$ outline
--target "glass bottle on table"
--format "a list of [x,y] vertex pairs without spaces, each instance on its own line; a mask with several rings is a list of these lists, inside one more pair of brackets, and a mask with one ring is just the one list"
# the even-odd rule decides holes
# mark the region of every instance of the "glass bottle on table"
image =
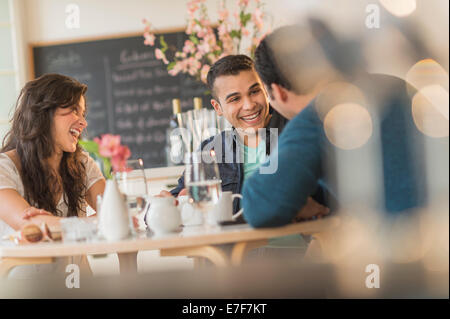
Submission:
[[203,102],[201,98],[199,97],[194,97],[193,100],[194,104],[193,117],[192,138],[193,138],[193,151],[199,149],[202,141],[202,135],[205,128],[205,113],[206,109],[203,109]]
[[170,128],[174,129],[175,128],[182,127],[182,125],[181,120],[182,122],[181,115],[181,104],[180,99],[176,98],[172,100],[172,106],[173,114],[170,121]]
[[172,106],[173,114],[170,120],[169,127],[166,134],[166,141],[167,162],[168,166],[172,166],[181,163],[184,155],[184,150],[182,138],[179,133],[175,130],[183,127],[183,123],[181,113],[181,106],[180,99],[172,99]]
[[194,110],[198,111],[202,110],[203,106],[203,102],[201,98],[199,97],[195,97],[193,98],[194,106]]

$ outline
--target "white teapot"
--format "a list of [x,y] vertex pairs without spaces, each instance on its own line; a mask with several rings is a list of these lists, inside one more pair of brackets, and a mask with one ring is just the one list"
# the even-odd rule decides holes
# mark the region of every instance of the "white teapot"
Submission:
[[157,234],[162,233],[174,232],[178,229],[181,223],[181,219],[180,212],[176,206],[173,197],[152,197],[149,201],[147,205],[150,205],[146,218],[146,222],[149,227]]

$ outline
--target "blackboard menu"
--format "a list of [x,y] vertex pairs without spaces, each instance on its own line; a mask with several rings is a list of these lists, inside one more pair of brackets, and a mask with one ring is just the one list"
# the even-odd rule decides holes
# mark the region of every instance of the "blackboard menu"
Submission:
[[[210,96],[205,95],[207,88],[204,84],[190,76],[183,74],[174,77],[169,75],[165,65],[155,58],[154,47],[145,46],[141,35],[131,37],[39,46],[33,47],[33,56],[35,77],[48,73],[59,73],[73,77],[88,86],[86,101],[88,110],[87,120],[88,124],[87,133],[90,139],[105,133],[117,134],[121,136],[121,142],[129,147],[132,153],[132,158],[142,158],[146,168],[167,166],[166,150],[166,133],[172,113],[172,98],[180,98],[183,112],[193,108],[193,97],[202,97],[204,107],[209,105]],[[164,37],[169,46],[180,50],[187,38],[183,30],[179,32],[165,33]]]

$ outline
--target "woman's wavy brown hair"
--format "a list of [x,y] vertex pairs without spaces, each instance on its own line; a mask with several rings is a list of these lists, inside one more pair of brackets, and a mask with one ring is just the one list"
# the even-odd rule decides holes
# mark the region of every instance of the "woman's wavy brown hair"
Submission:
[[21,91],[17,101],[10,131],[5,136],[0,153],[15,149],[20,161],[20,174],[24,187],[25,199],[32,205],[48,211],[60,217],[62,212],[57,209],[58,199],[53,195],[63,193],[65,202],[68,208],[68,216],[76,216],[85,210],[84,203],[86,192],[85,178],[86,174],[86,168],[82,160],[82,150],[78,144],[74,153],[64,151],[57,175],[48,164],[48,160],[55,151],[55,137],[51,135],[55,111],[58,107],[68,108],[78,104],[81,96],[85,96],[88,87],[69,77],[57,74],[47,74],[27,83]]

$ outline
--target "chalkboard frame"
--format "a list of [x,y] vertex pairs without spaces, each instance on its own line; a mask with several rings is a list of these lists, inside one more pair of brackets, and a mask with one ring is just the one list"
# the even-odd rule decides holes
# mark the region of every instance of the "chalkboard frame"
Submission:
[[[35,42],[29,43],[28,47],[29,65],[28,80],[32,80],[35,79],[34,51],[34,48],[50,46],[58,45],[73,44],[84,42],[92,42],[104,40],[111,40],[131,37],[135,37],[142,36],[144,42],[143,31],[137,31],[135,32],[129,32],[123,33],[111,34],[100,36],[93,36],[74,38],[69,40],[65,39],[39,42]],[[160,30],[155,30],[157,35],[161,34],[181,32],[186,30],[186,26],[181,27],[177,27],[164,29]]]

